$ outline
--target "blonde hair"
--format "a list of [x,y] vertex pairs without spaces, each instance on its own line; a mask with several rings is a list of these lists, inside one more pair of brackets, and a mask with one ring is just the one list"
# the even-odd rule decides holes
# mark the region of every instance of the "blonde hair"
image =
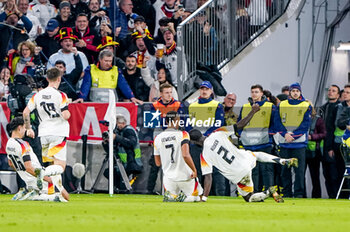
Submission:
[[17,49],[20,55],[22,55],[22,49],[23,45],[24,45],[29,48],[30,51],[30,55],[33,56],[34,56],[35,48],[35,44],[30,41],[24,41],[20,43],[19,42],[18,48],[19,49]]
[[317,114],[316,110],[313,104],[310,100],[306,100],[306,102],[308,102],[312,108],[311,117],[314,118]]

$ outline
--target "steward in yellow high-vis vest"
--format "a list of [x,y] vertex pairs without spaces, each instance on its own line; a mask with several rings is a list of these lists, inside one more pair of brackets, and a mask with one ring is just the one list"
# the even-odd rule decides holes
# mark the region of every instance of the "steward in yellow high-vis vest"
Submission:
[[[300,97],[296,99],[290,97],[286,100],[282,101],[277,108],[277,112],[275,120],[275,126],[276,130],[281,136],[278,140],[280,147],[293,148],[299,148],[306,147],[308,141],[307,136],[308,131],[311,121],[311,106],[300,93]],[[286,134],[290,138],[290,140],[286,139]]]
[[[199,129],[203,134],[205,136],[207,136],[215,130],[223,126],[225,122],[223,105],[217,101],[212,99],[211,96],[213,92],[211,83],[208,81],[203,81],[200,87],[200,96],[196,102],[190,104],[188,110],[190,119],[194,121],[194,125],[190,125],[186,130],[190,130],[193,128]],[[205,126],[207,122],[210,126]]]
[[99,58],[99,62],[97,65],[93,64],[87,67],[84,71],[83,82],[80,91],[79,97],[85,100],[90,100],[89,96],[92,88],[99,89],[109,89],[116,90],[117,88],[121,91],[125,98],[130,100],[135,103],[143,103],[135,98],[133,93],[123,75],[117,66],[112,66],[113,57],[113,53],[109,51],[105,50],[100,52]]
[[[260,110],[254,114],[254,115],[247,125],[240,132],[240,139],[245,149],[252,150],[257,150],[266,147],[272,146],[272,139],[271,135],[273,134],[273,128],[272,128],[274,116],[276,109],[276,107],[264,97],[261,101],[254,102],[254,104],[258,104],[260,106]],[[239,115],[238,120],[239,121],[247,116],[252,109],[252,103],[248,103],[244,104]]]
[[281,102],[278,106],[274,124],[276,132],[275,139],[276,143],[278,143],[280,147],[280,158],[297,158],[299,164],[298,168],[294,168],[295,178],[294,184],[292,181],[292,176],[291,169],[286,167],[282,167],[281,176],[282,187],[283,187],[282,191],[285,197],[303,198],[305,193],[305,154],[308,141],[308,131],[310,127],[312,107],[301,94],[301,88],[299,83],[295,83],[290,86],[289,97],[287,100]]

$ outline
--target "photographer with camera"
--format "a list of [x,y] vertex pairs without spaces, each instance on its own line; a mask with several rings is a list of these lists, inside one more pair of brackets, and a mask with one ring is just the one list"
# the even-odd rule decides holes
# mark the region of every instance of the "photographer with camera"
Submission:
[[[133,177],[134,177],[142,172],[141,150],[140,150],[138,134],[132,126],[127,124],[127,120],[124,116],[119,114],[116,117],[117,124],[113,132],[114,146],[114,157],[122,162],[126,172],[129,177],[132,173]],[[115,189],[125,189],[125,186],[121,182],[121,175],[119,169],[115,164],[114,179],[114,183]],[[104,149],[108,155],[109,147],[109,134],[106,130],[102,135],[103,140],[102,144]],[[108,178],[109,174],[109,169],[107,168],[104,173],[104,177]]]

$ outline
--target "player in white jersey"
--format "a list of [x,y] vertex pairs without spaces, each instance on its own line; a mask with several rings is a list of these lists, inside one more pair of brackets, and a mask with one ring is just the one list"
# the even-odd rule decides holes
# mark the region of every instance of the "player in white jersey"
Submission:
[[[63,196],[61,194],[57,194],[47,195],[47,189],[39,194],[39,190],[37,184],[37,180],[36,176],[35,169],[42,169],[41,165],[37,157],[34,153],[29,143],[21,139],[24,137],[26,131],[24,126],[24,122],[22,117],[16,117],[7,125],[7,129],[8,133],[11,137],[8,141],[6,145],[6,151],[8,159],[9,164],[19,175],[26,185],[25,189],[21,189],[11,200],[32,200],[55,201],[64,201],[68,200],[69,195],[64,189]],[[46,182],[43,183],[51,182],[51,178],[45,176],[44,178]]]
[[55,67],[47,70],[47,79],[49,83],[46,88],[33,95],[23,113],[23,117],[27,131],[27,136],[34,138],[34,133],[31,128],[29,114],[36,108],[39,116],[39,136],[41,141],[43,162],[49,162],[54,163],[47,167],[43,173],[40,169],[35,170],[40,174],[37,183],[40,189],[41,185],[42,179],[45,176],[52,176],[52,183],[58,188],[60,192],[63,190],[61,175],[64,171],[66,164],[67,149],[66,144],[66,139],[69,135],[69,125],[68,120],[70,117],[70,113],[68,110],[68,99],[65,93],[58,90],[61,80],[62,73]]
[[239,149],[230,141],[230,137],[235,134],[232,126],[228,127],[222,127],[217,130],[206,138],[201,134],[199,130],[193,130],[190,132],[191,140],[197,144],[203,147],[203,152],[201,156],[201,163],[202,173],[204,177],[204,192],[202,200],[206,201],[210,191],[212,179],[211,176],[213,165],[230,181],[237,185],[239,192],[247,202],[258,202],[262,201],[270,196],[272,196],[276,202],[283,202],[282,197],[278,194],[273,186],[264,192],[254,193],[253,190],[253,184],[251,176],[251,170],[256,166],[256,161],[274,163],[291,166],[297,166],[297,159],[282,159],[276,156],[271,155],[264,152],[253,152],[243,149]]
[[200,195],[202,195],[202,188],[197,179],[197,171],[189,152],[189,143],[190,139],[187,132],[178,130],[179,123],[179,118],[176,112],[170,110],[167,114],[165,119],[168,125],[168,128],[157,136],[154,141],[154,155],[156,166],[162,166],[163,174],[163,183],[165,190],[164,201],[180,201],[189,202],[200,201]]

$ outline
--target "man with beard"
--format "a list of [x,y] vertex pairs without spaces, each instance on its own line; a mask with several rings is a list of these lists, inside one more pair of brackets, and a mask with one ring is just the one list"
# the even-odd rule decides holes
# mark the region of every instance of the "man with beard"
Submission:
[[88,4],[88,7],[90,11],[89,16],[89,22],[90,28],[94,28],[96,31],[99,30],[101,23],[104,21],[109,24],[110,24],[110,21],[105,11],[100,8],[100,5],[99,0],[90,0]]
[[[133,56],[128,56],[126,59],[126,68],[123,70],[123,74],[130,87],[134,94],[136,98],[141,100],[144,101],[148,101],[148,100],[150,89],[143,78],[144,78],[141,74],[141,69],[137,67],[136,60],[137,59]],[[150,76],[151,80],[147,82],[149,83],[153,83],[152,78]]]
[[[58,35],[55,38],[59,39],[61,47],[62,47],[58,52],[51,55],[47,64],[47,69],[48,69],[54,66],[57,60],[63,60],[66,65],[66,72],[67,74],[71,73],[73,69],[75,69],[76,66],[74,58],[74,53],[72,50],[74,46],[74,43],[77,39],[77,37],[73,35],[73,33],[72,28],[61,28]],[[86,57],[82,52],[78,51],[78,55],[79,55],[83,65],[83,70],[89,65],[88,61]]]

